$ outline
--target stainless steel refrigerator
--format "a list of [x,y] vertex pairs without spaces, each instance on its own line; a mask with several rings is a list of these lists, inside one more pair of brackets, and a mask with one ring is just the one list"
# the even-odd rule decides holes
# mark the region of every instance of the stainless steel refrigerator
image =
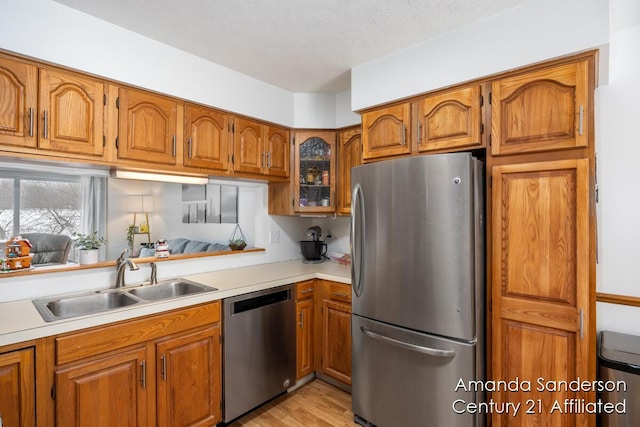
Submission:
[[388,160],[356,167],[352,171],[352,202],[351,225],[353,307],[352,326],[352,392],[354,419],[360,424],[384,427],[405,426],[455,427],[484,425],[484,415],[476,416],[467,404],[482,401],[485,396],[474,391],[477,383],[469,382],[484,380],[484,231],[483,164],[469,153],[455,153]]

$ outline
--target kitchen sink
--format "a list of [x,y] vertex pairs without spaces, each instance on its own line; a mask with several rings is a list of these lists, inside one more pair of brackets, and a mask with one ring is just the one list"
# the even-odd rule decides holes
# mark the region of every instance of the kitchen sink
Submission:
[[161,282],[154,285],[144,285],[133,287],[119,288],[80,294],[34,299],[33,303],[45,321],[49,322],[58,320],[99,313],[139,304],[143,304],[218,290],[218,289],[182,279],[176,279]]
[[99,293],[86,294],[50,299],[37,299],[33,301],[37,309],[43,317],[45,321],[50,321],[98,313],[132,305],[140,303],[140,301],[128,294],[123,292],[101,292]]
[[157,301],[206,292],[217,290],[218,289],[184,280],[173,280],[166,282],[161,282],[155,285],[147,285],[132,289],[127,292],[145,301]]

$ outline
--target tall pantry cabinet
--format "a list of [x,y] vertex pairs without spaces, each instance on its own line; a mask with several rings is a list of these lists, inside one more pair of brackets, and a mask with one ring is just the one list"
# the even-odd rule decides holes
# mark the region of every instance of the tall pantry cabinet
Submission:
[[489,187],[490,248],[489,257],[491,305],[491,336],[490,379],[531,381],[531,390],[499,391],[492,394],[493,401],[519,403],[525,408],[516,415],[492,413],[493,426],[521,425],[532,426],[595,426],[595,416],[581,413],[569,415],[552,410],[554,403],[572,399],[595,402],[595,395],[585,390],[537,391],[539,382],[553,386],[560,381],[595,380],[595,196],[593,122],[593,96],[595,84],[594,55],[590,53],[516,74],[507,75],[491,82],[491,116],[490,155],[488,155]]

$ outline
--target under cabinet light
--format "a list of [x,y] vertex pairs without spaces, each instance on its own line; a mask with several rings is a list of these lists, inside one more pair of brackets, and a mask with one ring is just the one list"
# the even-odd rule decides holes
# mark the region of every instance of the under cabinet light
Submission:
[[208,176],[179,175],[163,174],[115,169],[111,171],[111,177],[115,178],[152,181],[179,183],[186,184],[198,184],[202,185],[208,183]]

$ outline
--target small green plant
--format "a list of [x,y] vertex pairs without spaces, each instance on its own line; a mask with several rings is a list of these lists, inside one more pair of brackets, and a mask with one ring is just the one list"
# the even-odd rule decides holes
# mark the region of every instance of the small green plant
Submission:
[[229,239],[228,246],[233,250],[243,250],[247,245],[245,236],[241,229],[239,224],[237,224]]
[[233,250],[243,250],[246,246],[247,245],[245,241],[240,239],[236,239],[236,240],[229,241],[229,247]]
[[74,241],[75,246],[82,250],[87,250],[98,249],[108,241],[102,236],[98,236],[97,231],[92,232],[94,233],[88,234],[79,233],[77,232],[73,233]]
[[133,249],[134,239],[134,235],[136,232],[136,226],[133,224],[129,224],[127,229],[127,233],[126,238],[129,248]]

